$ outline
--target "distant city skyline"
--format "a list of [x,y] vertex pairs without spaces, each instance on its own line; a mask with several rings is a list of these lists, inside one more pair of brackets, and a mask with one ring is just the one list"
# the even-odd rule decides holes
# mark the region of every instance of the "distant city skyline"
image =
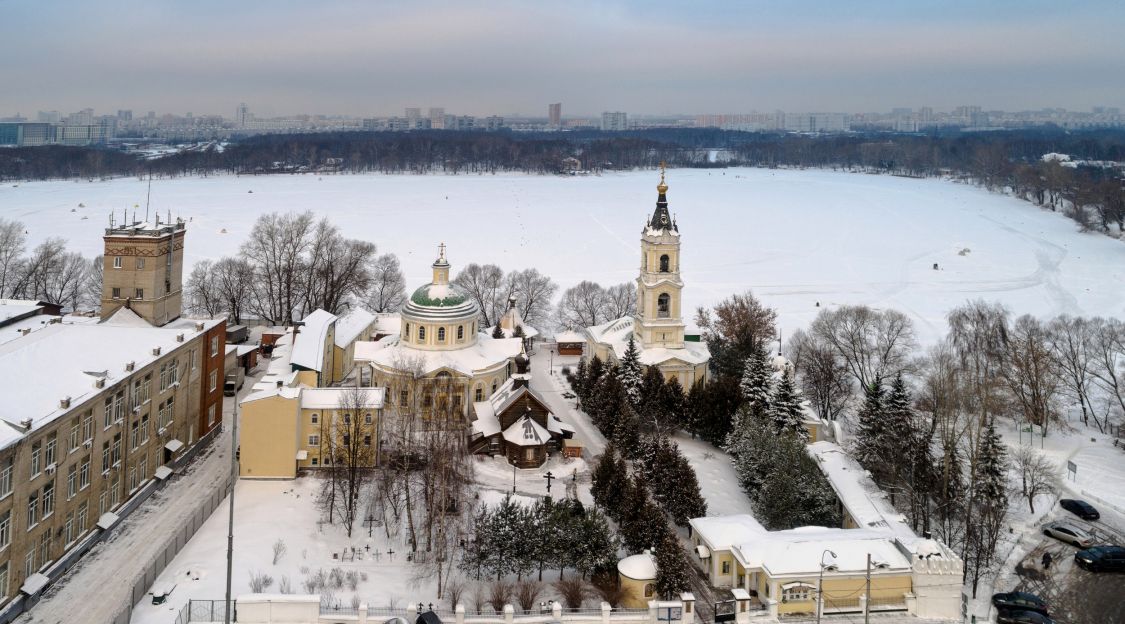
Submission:
[[786,3],[676,3],[668,1],[558,4],[504,1],[475,6],[451,2],[224,3],[208,0],[188,4],[121,1],[112,8],[67,0],[52,3],[0,0],[9,28],[0,42],[0,72],[6,82],[0,114],[33,117],[38,110],[120,109],[233,116],[242,101],[264,118],[302,113],[363,117],[401,115],[405,107],[440,108],[460,114],[545,117],[548,103],[564,102],[564,117],[599,117],[604,111],[627,111],[630,116],[785,111],[864,113],[903,107],[949,110],[965,104],[1010,111],[1060,107],[1085,111],[1097,106],[1125,106],[1125,5],[1119,2],[1056,3],[1037,0],[980,3],[960,0],[937,6],[895,2],[837,3],[826,0]]

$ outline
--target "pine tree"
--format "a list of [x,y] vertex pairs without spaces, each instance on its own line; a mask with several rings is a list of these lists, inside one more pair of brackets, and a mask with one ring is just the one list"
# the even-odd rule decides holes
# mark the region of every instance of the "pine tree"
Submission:
[[664,376],[656,366],[650,366],[645,368],[641,384],[639,404],[635,407],[646,429],[653,429],[664,432],[668,426],[669,416],[664,413],[664,391],[665,385]]
[[579,360],[577,365],[569,380],[573,391],[580,400],[585,396],[585,389],[589,372],[585,358]]
[[750,356],[746,358],[741,379],[739,386],[743,400],[755,411],[765,411],[771,398],[772,378],[772,372],[764,350],[760,348],[756,348],[751,351]]
[[909,486],[909,483],[903,483],[911,473],[911,453],[918,450],[911,445],[915,436],[914,427],[915,416],[910,395],[900,372],[892,382],[890,390],[885,399],[883,425],[879,430],[880,439],[876,443],[881,460],[878,473],[885,484],[890,486],[891,502],[895,503],[895,492],[903,485]]
[[995,430],[994,423],[990,420],[981,440],[977,457],[976,474],[976,486],[973,492],[978,506],[988,506],[996,508],[1006,508],[1008,499],[1006,486],[1007,462],[1006,454],[1003,444]]
[[880,379],[876,378],[865,390],[865,402],[858,415],[858,425],[856,433],[855,456],[858,462],[873,474],[882,474],[885,460],[882,445],[885,439],[883,432],[885,421],[885,392]]
[[659,597],[664,600],[673,600],[678,598],[681,593],[690,590],[690,568],[682,548],[674,532],[670,530],[666,530],[654,553],[657,571],[655,590]]
[[642,366],[639,359],[640,354],[632,335],[630,335],[626,350],[619,363],[620,379],[632,406],[639,406],[643,376]]
[[607,511],[611,517],[617,517],[619,511],[617,506],[621,499],[627,474],[623,472],[625,465],[618,455],[611,440],[597,463],[591,476],[591,494],[597,504]]
[[677,377],[671,377],[663,386],[660,394],[661,412],[667,420],[667,429],[675,430],[688,427],[685,407],[687,398]]
[[621,451],[624,457],[631,459],[636,458],[642,449],[641,436],[642,423],[636,411],[626,402],[621,408],[613,429],[612,440]]
[[501,339],[505,338],[504,330],[498,322],[493,328],[491,336],[494,339]]
[[786,371],[777,385],[768,404],[767,411],[768,417],[772,422],[774,430],[777,434],[795,435],[802,440],[807,440],[809,436],[808,431],[802,422],[802,416],[803,412],[800,395],[794,386],[790,373]]
[[525,338],[525,333],[524,329],[522,325],[517,325],[513,332],[513,337],[521,338]]
[[806,451],[804,442],[790,436],[774,437],[773,450],[761,475],[761,486],[752,500],[756,516],[768,530],[779,530],[802,526],[834,526],[839,524],[835,494],[816,462]]

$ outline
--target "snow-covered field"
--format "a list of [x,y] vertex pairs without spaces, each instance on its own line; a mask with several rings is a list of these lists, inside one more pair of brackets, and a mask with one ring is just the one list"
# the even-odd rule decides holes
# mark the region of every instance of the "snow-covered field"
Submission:
[[[684,310],[715,303],[732,293],[750,289],[779,311],[783,330],[804,326],[817,312],[816,304],[864,303],[897,308],[915,317],[921,338],[928,342],[944,332],[944,312],[961,302],[978,297],[1005,302],[1015,313],[1125,315],[1125,244],[1102,235],[1079,233],[1071,220],[1013,198],[950,182],[814,170],[670,170],[668,197],[683,234]],[[273,211],[309,210],[330,218],[350,235],[367,239],[400,256],[411,286],[426,282],[439,242],[446,241],[455,270],[470,262],[495,263],[508,270],[534,266],[566,288],[586,278],[607,285],[636,278],[640,227],[654,206],[657,174],[647,171],[588,177],[525,176],[516,174],[443,176],[375,175],[234,177],[226,176],[155,181],[152,192],[152,209],[189,219],[188,262],[235,253],[258,215]],[[133,178],[105,182],[65,181],[6,184],[0,188],[0,215],[25,222],[31,244],[59,235],[87,256],[99,253],[101,231],[111,210],[144,209],[146,182]]]

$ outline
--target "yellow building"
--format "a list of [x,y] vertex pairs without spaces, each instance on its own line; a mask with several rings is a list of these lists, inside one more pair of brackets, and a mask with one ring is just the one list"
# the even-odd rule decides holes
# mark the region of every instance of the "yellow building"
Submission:
[[685,334],[682,306],[682,291],[684,284],[680,274],[680,253],[681,239],[677,224],[670,214],[666,197],[667,188],[662,170],[655,211],[642,230],[640,271],[637,281],[637,310],[635,316],[623,317],[585,330],[587,345],[585,357],[596,356],[609,363],[617,363],[624,354],[629,340],[633,339],[640,352],[640,360],[643,365],[658,367],[667,379],[676,378],[685,390],[707,379],[710,355],[706,344],[689,340]]
[[[294,478],[299,470],[330,466],[341,461],[341,454],[358,451],[364,465],[375,466],[379,463],[384,394],[382,388],[317,388],[281,386],[253,393],[240,403],[241,444],[240,473],[242,477],[263,479]],[[356,436],[354,442],[346,438]]]
[[294,338],[290,361],[291,368],[298,373],[298,382],[303,385],[314,387],[327,386],[334,382],[333,376],[334,366],[336,324],[338,317],[318,308],[303,319]]
[[375,331],[377,318],[375,314],[361,308],[355,308],[343,315],[338,317],[335,324],[334,347],[332,362],[332,379],[334,383],[340,383],[350,375],[355,367],[354,355],[355,343],[362,341],[370,341],[373,337]]
[[648,551],[621,559],[618,564],[619,583],[624,595],[620,606],[624,608],[647,608],[649,601],[660,599],[655,590],[655,585],[657,574],[657,569],[654,557]]
[[433,281],[415,290],[400,312],[399,331],[374,342],[356,342],[354,360],[370,366],[372,371],[372,385],[387,388],[387,408],[402,412],[421,413],[427,417],[438,412],[469,417],[471,403],[482,401],[497,391],[512,374],[514,358],[523,350],[520,338],[495,339],[479,330],[480,311],[473,299],[449,280],[451,268],[442,245],[437,260],[432,264]]

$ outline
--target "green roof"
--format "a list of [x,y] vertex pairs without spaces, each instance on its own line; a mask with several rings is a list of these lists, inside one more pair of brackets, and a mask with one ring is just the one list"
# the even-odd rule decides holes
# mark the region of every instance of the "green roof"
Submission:
[[466,295],[451,291],[446,297],[436,299],[429,297],[429,290],[431,286],[428,284],[417,289],[411,296],[411,301],[418,305],[428,307],[443,307],[460,305],[466,301]]

